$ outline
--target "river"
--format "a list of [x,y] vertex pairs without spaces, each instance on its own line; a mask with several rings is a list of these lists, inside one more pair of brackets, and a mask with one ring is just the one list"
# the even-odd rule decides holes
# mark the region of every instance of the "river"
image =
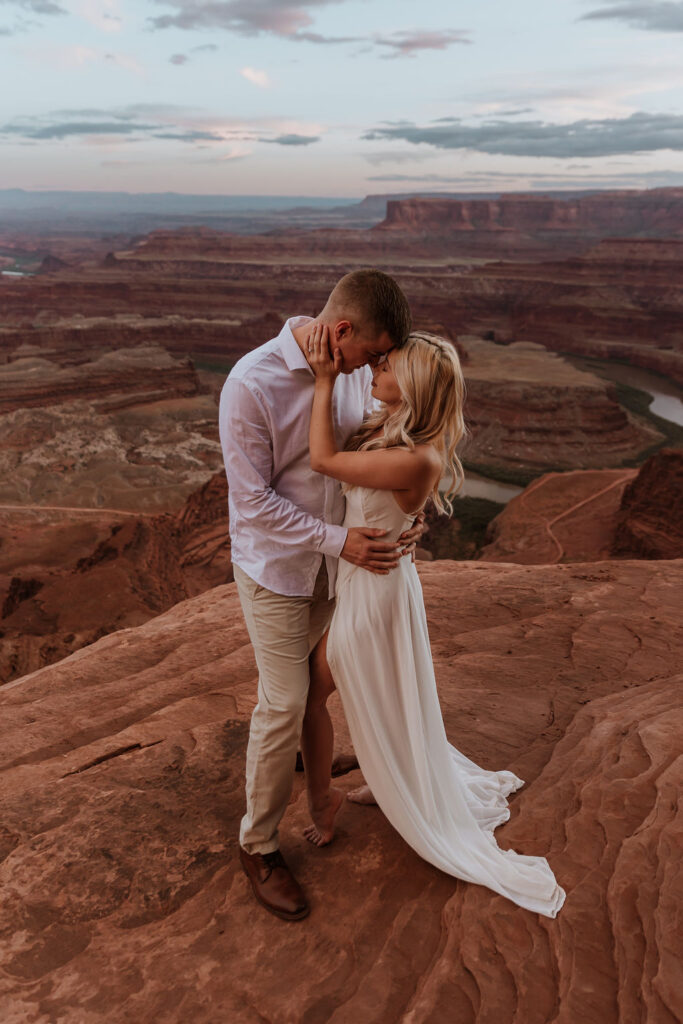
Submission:
[[644,391],[654,398],[648,410],[664,419],[683,426],[683,390],[673,381],[656,373],[622,363],[581,357],[563,353],[563,358],[580,369],[617,382],[626,384]]
[[522,492],[524,488],[520,486],[499,481],[482,476],[465,468],[465,478],[463,486],[458,492],[458,497],[475,497],[486,498],[493,501],[505,504],[513,497]]

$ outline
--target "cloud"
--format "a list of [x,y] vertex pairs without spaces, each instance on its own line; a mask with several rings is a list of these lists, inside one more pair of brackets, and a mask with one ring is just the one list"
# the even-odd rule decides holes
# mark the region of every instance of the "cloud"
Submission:
[[315,142],[320,141],[320,136],[309,136],[293,133],[279,135],[274,138],[260,138],[258,141],[286,146],[304,146]]
[[105,60],[115,65],[142,77],[145,77],[145,69],[135,58],[123,53],[115,53],[109,52],[104,55]]
[[[191,48],[190,52],[194,53],[209,52],[213,52],[218,51],[219,47],[215,44],[210,43],[196,46]],[[175,53],[169,58],[169,62],[179,66],[185,64],[191,59],[187,54],[181,53]]]
[[240,69],[240,73],[245,79],[261,88],[268,88],[271,84],[267,71],[255,69],[250,67],[245,67]]
[[72,11],[76,13],[101,30],[108,33],[120,31],[123,21],[119,11],[119,0],[77,0],[76,4],[72,2]]
[[613,20],[622,21],[631,27],[645,30],[669,32],[683,32],[683,2],[656,2],[634,3],[624,3],[619,0],[607,0],[612,6],[604,6],[586,13],[579,20]]
[[400,140],[447,150],[472,150],[485,153],[525,156],[585,157],[647,152],[665,149],[683,151],[683,115],[637,112],[625,118],[586,119],[564,124],[545,123],[540,121],[508,122],[495,120],[477,126],[465,125],[459,118],[447,123],[422,127],[409,122],[387,123],[364,134],[362,138],[370,140]]
[[68,13],[65,9],[50,0],[0,0],[1,5],[18,7],[34,14],[53,15]]
[[285,118],[223,118],[192,107],[182,107],[171,104],[152,104],[138,103],[110,109],[91,107],[55,110],[41,117],[16,118],[0,126],[0,138],[22,144],[33,144],[51,141],[58,142],[69,138],[80,139],[83,144],[103,143],[106,139],[127,145],[145,141],[157,144],[168,142],[181,143],[197,149],[231,147],[227,153],[218,151],[216,160],[239,159],[251,154],[251,146],[259,141],[287,146],[307,145],[320,139],[321,126]]
[[534,112],[532,107],[517,107],[517,108],[497,110],[494,116],[501,117],[516,116],[521,114]]
[[350,36],[324,36],[318,33],[312,32],[298,32],[289,37],[295,41],[304,42],[309,42],[317,44],[337,44],[359,42],[364,41],[364,37]]
[[0,127],[0,135],[17,135],[23,138],[33,140],[62,139],[70,136],[103,135],[128,135],[140,131],[144,132],[154,130],[155,126],[146,124],[129,124],[121,121],[99,122],[94,121],[84,122],[73,121],[32,127],[25,124],[10,123]]
[[457,184],[462,182],[468,176],[446,176],[434,173],[429,173],[425,174],[395,174],[373,175],[366,177],[366,181],[405,182],[440,183]]
[[250,147],[238,146],[232,148],[228,152],[212,154],[211,156],[199,158],[192,161],[194,163],[217,164],[235,161],[239,161],[244,159],[251,155],[252,151]]
[[388,56],[393,58],[400,57],[412,57],[418,52],[424,50],[444,50],[456,43],[468,44],[472,41],[467,38],[468,33],[460,30],[439,30],[432,31],[415,30],[411,31],[398,31],[386,36],[377,35],[372,37],[375,44],[381,47],[389,48],[395,51]]
[[457,186],[457,192],[473,185],[482,191],[501,191],[505,189],[527,189],[534,186],[540,189],[556,189],[569,188],[575,191],[583,189],[591,190],[615,187],[631,188],[683,187],[683,170],[676,171],[663,169],[628,173],[604,173],[595,172],[584,175],[570,175],[565,173],[542,172],[538,173],[520,172],[474,171],[451,177],[430,174],[422,175],[378,175],[366,177],[366,181],[397,183],[416,183],[414,190],[421,184],[428,186],[438,184]]
[[148,19],[151,29],[177,28],[189,30],[218,28],[248,36],[269,34],[294,41],[322,44],[369,43],[393,51],[389,56],[400,57],[412,56],[420,50],[444,50],[455,43],[468,43],[467,33],[459,30],[413,30],[367,36],[360,35],[329,36],[310,30],[315,21],[310,11],[346,2],[346,0],[207,0],[155,0],[156,3],[174,9],[176,13],[159,15]]
[[141,77],[146,75],[145,69],[134,57],[122,52],[107,52],[101,49],[77,44],[65,45],[58,45],[48,44],[32,47],[25,51],[25,56],[40,67],[42,71],[49,67],[61,71],[67,69],[80,68],[88,64],[106,62]]
[[368,163],[377,166],[388,163],[391,164],[413,163],[434,159],[434,154],[430,152],[424,152],[419,150],[401,151],[381,150],[383,151],[368,152],[360,154]]
[[186,29],[211,28],[222,28],[244,35],[257,35],[264,32],[284,37],[293,37],[314,23],[308,10],[340,3],[345,0],[271,0],[192,0],[155,0],[160,4],[175,9],[178,13],[162,15],[149,19],[153,28],[161,29],[171,27]]
[[223,136],[214,132],[202,130],[194,130],[190,129],[183,131],[177,131],[155,132],[153,138],[186,142],[203,142],[207,141],[224,142]]

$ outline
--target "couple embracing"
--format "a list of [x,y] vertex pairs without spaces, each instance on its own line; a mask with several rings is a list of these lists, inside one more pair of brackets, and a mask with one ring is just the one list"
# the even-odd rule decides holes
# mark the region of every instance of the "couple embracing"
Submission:
[[396,282],[378,269],[353,271],[338,282],[319,316],[288,318],[279,335],[239,360],[226,381],[220,400],[220,432],[229,487],[230,529],[235,580],[259,671],[258,700],[251,719],[246,768],[246,811],[240,826],[240,859],[258,902],[282,919],[299,921],[310,913],[306,897],[280,852],[278,827],[291,795],[297,751],[301,745],[312,821],[304,834],[316,846],[330,842],[344,793],[332,787],[333,731],[325,701],[337,688],[366,785],[355,798],[378,804],[392,825],[422,858],[458,879],[486,886],[532,911],[554,918],[566,897],[546,859],[499,849],[492,831],[510,817],[506,797],[524,782],[510,771],[489,771],[475,764],[447,741],[438,699],[421,586],[414,562],[414,548],[423,531],[423,508],[429,500],[445,515],[464,475],[455,448],[466,432],[463,416],[465,388],[457,352],[447,341],[426,332],[412,332],[408,303]]

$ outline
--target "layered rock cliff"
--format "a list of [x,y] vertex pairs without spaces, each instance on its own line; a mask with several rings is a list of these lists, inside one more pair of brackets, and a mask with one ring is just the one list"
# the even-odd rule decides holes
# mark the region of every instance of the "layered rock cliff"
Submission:
[[593,375],[578,370],[540,345],[521,342],[500,346],[480,338],[460,335],[457,343],[468,353],[464,371],[467,393],[464,416],[473,436],[459,450],[471,467],[494,477],[517,470],[532,476],[546,469],[563,469],[616,466],[633,457],[664,438],[648,423],[620,406],[614,387]]
[[163,400],[196,396],[202,389],[190,359],[176,359],[161,347],[142,346],[99,353],[90,349],[78,365],[62,366],[41,355],[14,358],[1,369],[0,415],[14,410],[43,406],[53,406],[75,400],[90,402],[98,412]]
[[396,230],[413,232],[432,236],[455,232],[516,232],[522,235],[549,232],[591,236],[645,235],[661,238],[683,236],[683,188],[660,188],[644,192],[633,190],[607,192],[562,200],[538,194],[506,194],[497,199],[468,200],[434,197],[421,197],[388,201],[386,219],[373,229],[377,231]]
[[617,515],[611,550],[612,556],[664,559],[683,557],[683,450],[663,449],[645,463],[637,475],[625,486]]
[[147,516],[115,512],[30,508],[0,509],[0,531],[4,540],[0,552],[0,684],[52,663],[114,631],[135,626],[184,599],[232,579],[228,517],[228,498],[225,474],[222,470],[190,496],[179,512]]

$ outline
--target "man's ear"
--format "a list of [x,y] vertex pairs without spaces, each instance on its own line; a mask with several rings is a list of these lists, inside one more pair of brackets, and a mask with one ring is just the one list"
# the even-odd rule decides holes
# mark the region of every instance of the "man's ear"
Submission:
[[335,325],[333,331],[333,340],[336,345],[348,339],[352,332],[353,328],[351,323],[347,320],[340,320]]

